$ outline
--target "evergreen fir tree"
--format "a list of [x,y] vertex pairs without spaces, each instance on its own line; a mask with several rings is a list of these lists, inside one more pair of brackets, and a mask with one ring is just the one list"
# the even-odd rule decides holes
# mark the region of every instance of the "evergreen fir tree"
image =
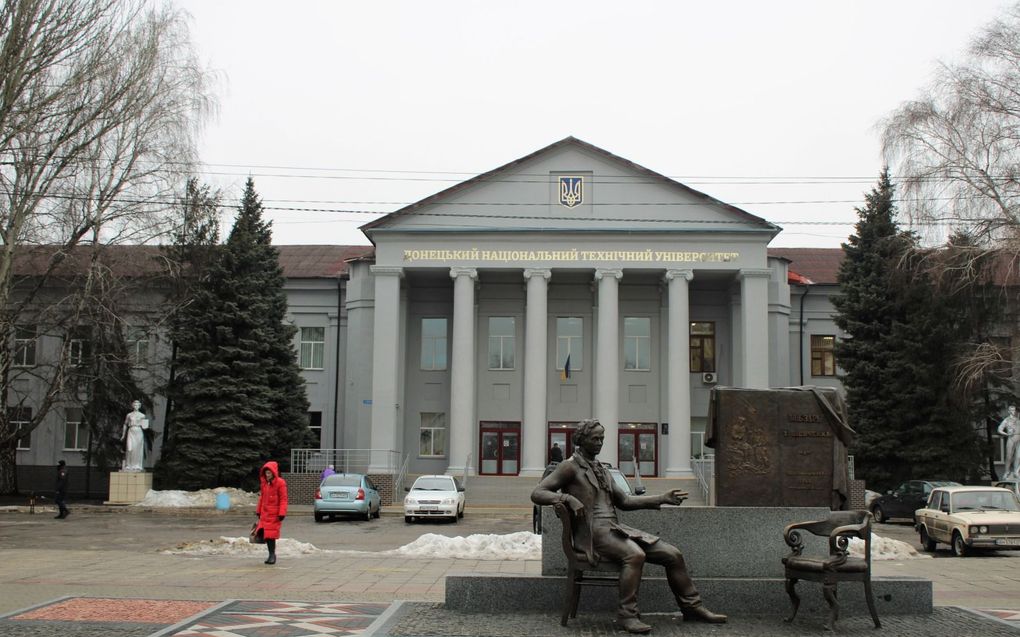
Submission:
[[836,344],[836,357],[843,370],[850,420],[858,435],[853,448],[856,472],[871,488],[882,490],[910,478],[965,480],[976,478],[981,464],[981,444],[973,429],[971,405],[975,397],[958,383],[959,360],[965,353],[982,305],[975,304],[969,294],[971,284],[946,274],[940,282],[933,277],[932,259],[947,252],[921,250],[913,234],[899,232],[895,219],[894,190],[887,170],[882,173],[877,187],[868,194],[855,233],[844,246],[845,256],[838,275],[842,294],[832,299],[837,310],[835,321],[849,336]]
[[159,474],[166,482],[188,488],[219,486],[254,486],[261,463],[268,459],[288,460],[291,446],[306,446],[308,404],[302,379],[294,359],[293,339],[295,328],[285,324],[286,300],[277,250],[271,246],[271,226],[262,219],[262,205],[249,178],[231,234],[208,267],[208,273],[192,291],[190,301],[183,308],[173,336],[177,347],[174,382],[171,387],[173,429]]
[[876,187],[866,195],[865,206],[857,209],[859,220],[848,242],[843,244],[844,256],[837,278],[842,293],[832,299],[837,311],[834,321],[848,336],[836,342],[835,356],[844,373],[842,380],[846,391],[850,424],[858,433],[851,451],[855,454],[855,473],[867,479],[871,488],[893,485],[906,476],[907,470],[899,460],[906,441],[900,423],[893,422],[901,401],[892,388],[898,377],[889,360],[894,325],[903,321],[903,307],[890,293],[890,280],[904,249],[904,240],[895,222],[894,190],[888,170],[884,170]]
[[277,249],[271,245],[271,224],[262,219],[263,207],[255,191],[253,181],[249,178],[242,199],[239,216],[227,242],[227,255],[238,271],[247,273],[248,280],[255,286],[251,293],[258,296],[258,315],[266,335],[261,353],[260,370],[265,376],[265,398],[268,404],[269,419],[259,422],[262,458],[278,460],[283,468],[289,467],[290,450],[319,444],[318,440],[312,440],[308,424],[308,402],[303,378],[295,356],[294,339],[298,329],[286,321],[287,299],[283,289],[285,281]]

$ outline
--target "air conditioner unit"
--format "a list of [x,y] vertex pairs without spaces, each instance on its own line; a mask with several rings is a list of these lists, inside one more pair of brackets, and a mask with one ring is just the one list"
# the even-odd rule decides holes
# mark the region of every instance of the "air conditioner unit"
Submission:
[[702,382],[705,384],[716,384],[717,380],[717,374],[714,372],[706,372],[702,374]]

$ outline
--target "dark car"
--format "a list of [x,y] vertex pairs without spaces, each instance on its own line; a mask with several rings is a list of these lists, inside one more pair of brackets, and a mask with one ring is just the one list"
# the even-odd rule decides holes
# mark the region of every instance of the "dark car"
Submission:
[[896,489],[890,490],[872,501],[869,509],[877,522],[884,522],[891,518],[906,518],[914,521],[914,511],[925,507],[933,487],[959,486],[959,483],[951,481],[911,480],[902,483]]
[[[625,493],[637,495],[642,495],[647,491],[643,485],[632,488],[627,479],[619,470],[606,463],[602,463],[608,470],[612,478]],[[541,506],[537,505],[533,505],[533,532],[537,534],[541,534]],[[554,470],[558,463],[554,462],[547,465],[542,477],[545,478]]]

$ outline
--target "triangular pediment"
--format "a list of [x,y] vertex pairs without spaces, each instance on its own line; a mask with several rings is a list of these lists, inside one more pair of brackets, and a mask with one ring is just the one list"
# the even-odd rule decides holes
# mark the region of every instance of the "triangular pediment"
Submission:
[[752,233],[773,236],[781,229],[765,220],[576,138],[569,137],[531,154],[445,190],[361,227],[370,238],[379,233],[400,232],[565,232]]

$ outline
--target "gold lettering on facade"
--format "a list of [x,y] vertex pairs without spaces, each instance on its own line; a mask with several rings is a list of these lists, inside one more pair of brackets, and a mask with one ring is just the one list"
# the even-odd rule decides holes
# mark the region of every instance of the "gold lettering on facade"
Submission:
[[740,252],[654,251],[650,249],[629,251],[619,250],[579,250],[575,248],[567,250],[481,250],[477,248],[464,249],[407,249],[403,251],[403,262],[428,261],[457,262],[463,261],[480,262],[513,262],[524,263],[547,262],[681,263],[727,263],[739,259]]

